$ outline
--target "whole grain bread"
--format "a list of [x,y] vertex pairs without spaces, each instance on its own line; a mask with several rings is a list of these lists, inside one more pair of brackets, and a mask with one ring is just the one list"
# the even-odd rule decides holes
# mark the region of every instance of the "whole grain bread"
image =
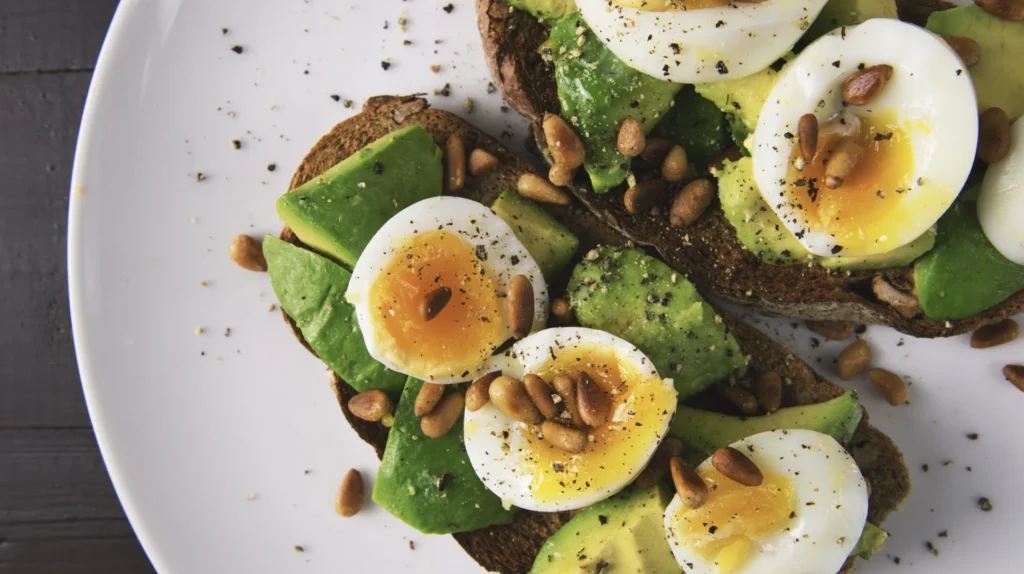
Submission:
[[[457,133],[466,141],[466,150],[484,149],[499,159],[499,167],[489,174],[470,178],[460,195],[488,204],[506,189],[513,189],[520,174],[531,170],[530,166],[514,156],[500,143],[450,113],[430,109],[425,100],[416,96],[396,97],[385,96],[368,99],[360,114],[339,124],[313,147],[293,176],[289,190],[294,189],[391,131],[413,124],[422,126],[441,146],[452,133]],[[543,543],[571,518],[572,513],[540,513],[521,511],[513,523],[454,535],[461,546],[486,570],[505,574],[526,574]],[[869,424],[865,418],[848,447],[872,486],[868,519],[878,526],[907,499],[910,489],[910,478],[902,455],[892,440]],[[843,389],[819,376],[805,363],[755,329],[721,312],[756,372],[775,371],[787,381],[784,400],[787,405],[818,403],[840,395]],[[628,241],[577,203],[567,207],[544,206],[581,238],[581,253],[599,244],[621,244]],[[332,372],[333,385],[343,413],[356,432],[382,456],[388,431],[383,425],[359,420],[352,416],[346,405],[356,391]],[[303,245],[286,227],[280,237],[298,245]],[[299,340],[309,349],[293,321],[285,313],[285,318]],[[852,558],[843,569],[845,573],[853,570]],[[564,286],[552,285],[552,293]]]
[[[655,210],[660,215],[628,213],[622,200],[625,186],[605,194],[594,193],[586,176],[576,178],[572,188],[577,197],[606,223],[640,245],[654,247],[671,266],[685,271],[702,292],[778,314],[815,320],[846,320],[861,323],[887,325],[917,337],[942,337],[960,334],[1024,311],[1024,290],[1017,293],[1004,302],[977,315],[957,321],[935,321],[924,316],[915,300],[913,267],[902,267],[881,271],[831,272],[822,268],[797,265],[780,266],[765,262],[744,248],[717,201],[694,224],[686,228],[671,227],[667,217],[669,197]],[[527,13],[511,9],[503,0],[476,0],[478,24],[488,64],[505,99],[517,110],[534,121],[538,147],[545,146],[538,124],[544,113],[560,113],[553,71],[538,55],[538,48],[548,38],[549,28]],[[922,25],[930,13],[953,6],[941,0],[897,0],[900,17]],[[913,305],[893,305],[887,293],[901,295]]]

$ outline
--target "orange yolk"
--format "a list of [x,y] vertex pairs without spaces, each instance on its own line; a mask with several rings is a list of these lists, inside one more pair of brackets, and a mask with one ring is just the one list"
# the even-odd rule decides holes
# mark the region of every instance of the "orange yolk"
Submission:
[[887,235],[891,230],[911,227],[912,223],[903,221],[905,210],[899,208],[903,195],[911,186],[910,178],[914,168],[914,159],[911,139],[898,124],[895,114],[861,118],[861,133],[854,138],[865,150],[857,166],[838,189],[829,189],[824,185],[826,166],[833,149],[840,139],[838,134],[821,132],[815,157],[799,172],[793,165],[800,154],[799,145],[794,146],[787,174],[787,197],[804,214],[810,230],[833,235],[838,246],[857,249]]
[[608,393],[611,404],[609,423],[590,431],[591,440],[583,454],[570,454],[553,447],[541,438],[538,427],[532,426],[525,430],[524,435],[529,454],[528,461],[534,466],[531,490],[539,501],[564,501],[567,495],[582,495],[603,490],[627,474],[639,471],[645,463],[648,450],[660,439],[659,434],[670,415],[668,408],[675,405],[676,397],[671,388],[658,379],[647,379],[627,363],[619,361],[615,353],[601,348],[585,346],[581,348],[553,350],[556,358],[535,373],[550,383],[556,375],[563,374],[575,378],[581,372],[585,372]]
[[[376,311],[374,321],[391,339],[391,347],[418,376],[457,374],[475,369],[507,339],[507,323],[496,275],[485,262],[477,257],[473,246],[453,233],[438,230],[415,235],[400,247],[373,283],[370,295],[370,306]],[[427,294],[441,287],[449,287],[452,293],[450,300],[437,316],[428,322],[421,314],[420,306]]]
[[724,476],[713,467],[701,473],[710,490],[710,495],[706,504],[696,511],[683,507],[676,518],[676,536],[689,541],[689,546],[697,555],[706,560],[716,562],[718,574],[729,574],[739,569],[746,561],[756,548],[757,541],[784,528],[790,522],[792,514],[796,509],[796,494],[792,483],[785,477],[772,473],[764,473],[763,483],[756,487],[746,487]]

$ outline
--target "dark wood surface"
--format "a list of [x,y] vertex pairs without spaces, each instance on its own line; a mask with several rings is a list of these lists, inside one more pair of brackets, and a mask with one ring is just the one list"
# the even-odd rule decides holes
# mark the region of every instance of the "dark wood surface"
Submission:
[[118,0],[0,0],[0,318],[5,328],[0,331],[0,573],[132,573],[153,571],[120,507],[99,454],[83,400],[71,338],[66,280],[66,224],[71,166],[82,108],[101,44]]

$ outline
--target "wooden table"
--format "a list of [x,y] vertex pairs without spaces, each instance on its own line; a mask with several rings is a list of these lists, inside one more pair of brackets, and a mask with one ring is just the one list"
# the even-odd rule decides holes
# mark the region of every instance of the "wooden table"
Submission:
[[97,448],[80,387],[70,331],[66,271],[66,234],[69,185],[73,154],[84,101],[101,43],[118,0],[0,0],[0,319],[4,328],[0,332],[0,573],[129,573],[153,571],[121,509]]

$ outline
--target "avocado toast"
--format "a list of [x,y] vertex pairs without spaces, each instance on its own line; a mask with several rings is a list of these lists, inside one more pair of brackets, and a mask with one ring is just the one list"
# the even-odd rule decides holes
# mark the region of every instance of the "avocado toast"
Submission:
[[[450,467],[453,460],[464,460],[461,425],[440,439],[424,439],[409,404],[417,398],[420,382],[407,382],[390,430],[383,424],[354,417],[348,404],[358,391],[332,370],[333,385],[346,419],[384,461],[374,491],[374,500],[423,532],[452,532],[465,550],[487,570],[506,573],[544,572],[543,565],[534,564],[539,552],[548,559],[561,552],[577,552],[570,532],[558,530],[572,519],[573,512],[544,513],[524,511],[508,514],[493,505],[497,498],[485,497],[471,470]],[[807,365],[754,329],[717,310],[724,325],[708,327],[736,344],[752,374],[775,372],[786,380],[781,409],[774,415],[745,419],[751,426],[737,431],[739,435],[793,425],[785,416],[841,436],[870,484],[869,523],[878,527],[909,495],[909,475],[901,454],[890,439],[870,425],[855,398],[814,373]],[[470,178],[459,194],[487,205],[498,200],[496,211],[516,212],[519,200],[501,195],[514,188],[519,177],[531,169],[494,140],[451,114],[430,109],[424,99],[413,96],[371,98],[360,114],[338,125],[316,144],[296,171],[289,189],[299,188],[386,135],[417,125],[440,146],[457,132],[468,149],[482,149],[499,160],[496,170]],[[595,278],[608,282],[608,292],[600,294],[614,300],[630,272],[626,266],[639,259],[662,271],[660,281],[670,281],[658,262],[634,248],[618,249],[626,240],[594,217],[588,210],[574,204],[562,207],[543,205],[543,209],[579,239],[578,255],[586,254],[567,282],[574,309],[584,323],[587,312],[600,315],[597,291],[590,289]],[[666,493],[657,487],[652,490],[633,489],[584,510],[572,524],[574,529],[604,526],[610,516],[651,528],[650,507],[660,517]],[[268,239],[264,246],[282,306],[301,311],[302,328],[285,312],[285,318],[299,340],[310,350],[323,344],[325,333],[312,330],[310,316],[296,300],[306,300],[306,293],[287,294],[289,270],[282,271],[283,253],[291,248]],[[694,408],[686,420],[706,418],[705,424],[684,428],[680,416],[669,434],[708,449],[727,437],[719,422],[745,420]],[[361,390],[384,387],[394,399],[398,395],[388,373],[360,371],[351,382]],[[452,524],[436,524],[436,519],[393,499],[405,496],[406,485],[428,512],[442,504]],[[688,403],[729,414],[731,407],[709,392],[696,393]],[[435,444],[423,458],[395,458],[397,449],[416,443],[423,448]],[[310,253],[320,273],[335,273],[342,268]],[[550,279],[552,293],[564,292],[567,278],[564,272]],[[288,227],[280,235],[287,244],[307,248]],[[332,293],[320,294],[321,310],[336,311],[329,303]],[[685,289],[688,284],[671,274],[671,289]],[[371,170],[389,169],[384,162],[368,165]],[[331,366],[338,364],[337,357],[320,357]],[[343,347],[345,359],[353,358],[351,347]],[[852,557],[842,570],[852,570]],[[349,374],[350,365],[336,368]],[[315,338],[311,346],[303,332]],[[399,492],[383,492],[398,487]]]
[[[640,113],[643,122],[657,117],[651,135],[682,145],[690,155],[690,165],[717,163],[718,196],[693,224],[675,227],[666,216],[673,199],[663,192],[653,209],[633,213],[624,205],[623,194],[629,183],[595,191],[594,179],[581,170],[569,187],[600,219],[640,245],[653,247],[673,267],[689,271],[691,280],[704,292],[783,315],[819,320],[840,320],[887,325],[917,337],[944,337],[966,332],[1024,311],[1024,267],[1002,258],[985,238],[974,214],[973,201],[961,201],[938,224],[938,237],[933,230],[882,258],[837,267],[827,258],[813,262],[793,256],[804,249],[757,195],[750,158],[743,158],[735,146],[722,168],[730,133],[740,149],[756,124],[759,110],[790,53],[771,67],[745,78],[701,85],[672,88],[626,67],[602,47],[566,2],[515,1],[477,0],[478,22],[489,67],[507,102],[533,121],[537,144],[551,162],[541,124],[545,114],[564,114],[567,120],[605,113],[616,116]],[[973,37],[982,44],[993,65],[1020,40],[1000,40],[1003,29],[1020,38],[1021,23],[1000,20],[975,6],[957,8],[942,2],[855,2],[831,0],[807,34],[874,17],[900,17],[939,32]],[[603,88],[600,79],[587,79],[587,65],[614,80],[635,98],[626,111],[619,102],[594,110],[579,106],[580,98],[559,93],[558,77],[568,85],[582,77],[594,94]],[[1013,107],[1016,79],[990,88],[991,72],[980,63],[969,71],[975,78],[981,104]],[[964,195],[975,192],[983,166],[976,167]],[[638,159],[632,160],[638,180],[653,170]],[[538,13],[556,8],[559,16],[539,19],[523,7]],[[652,100],[674,97],[674,107],[651,105]],[[947,255],[953,246],[966,246],[956,258]],[[598,124],[580,122],[581,134]],[[985,101],[997,91],[1004,101]],[[832,19],[838,9],[851,15]],[[993,254],[994,268],[983,264]]]

